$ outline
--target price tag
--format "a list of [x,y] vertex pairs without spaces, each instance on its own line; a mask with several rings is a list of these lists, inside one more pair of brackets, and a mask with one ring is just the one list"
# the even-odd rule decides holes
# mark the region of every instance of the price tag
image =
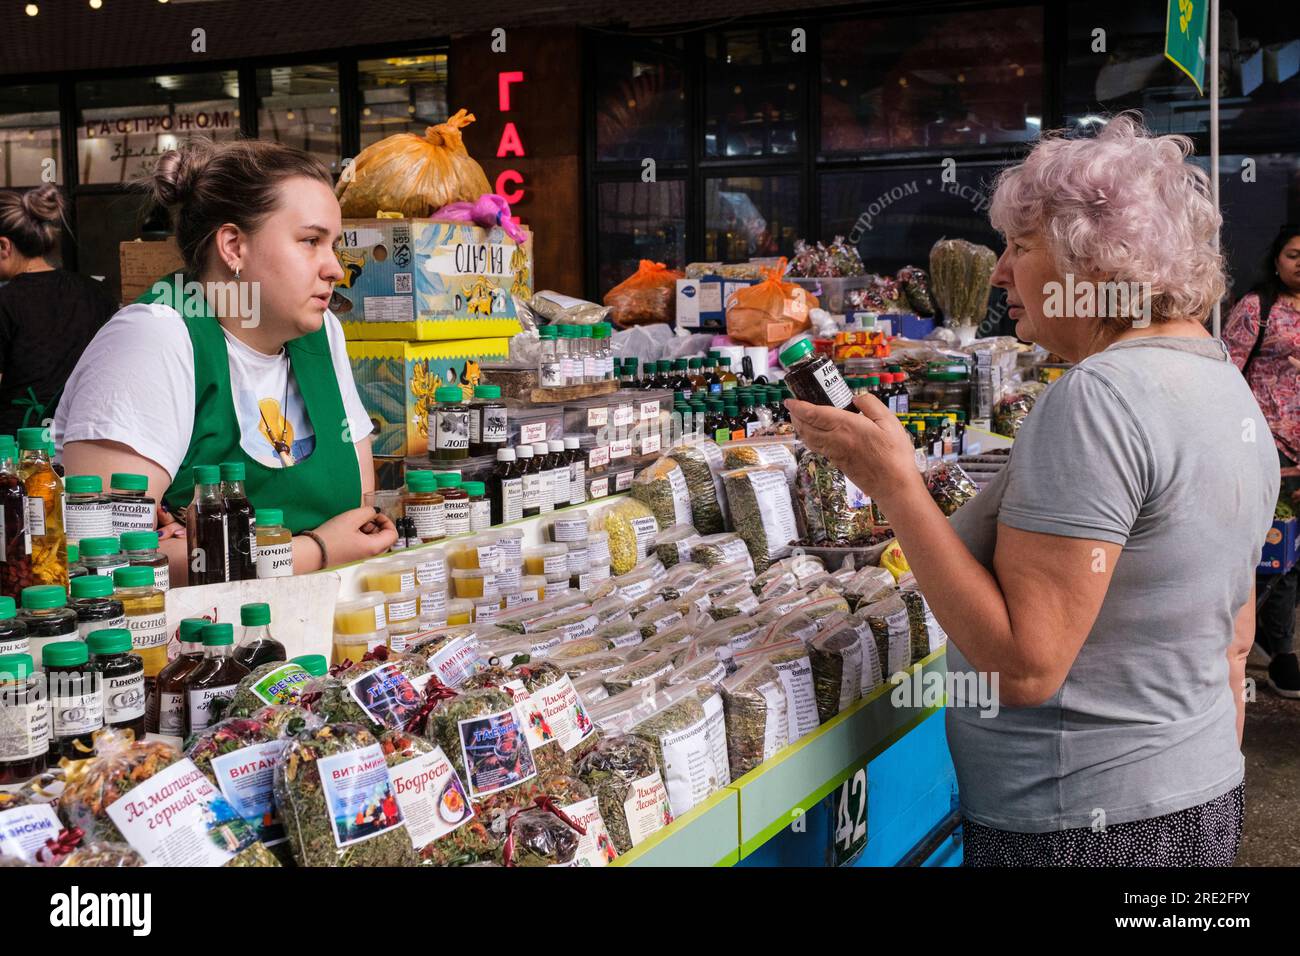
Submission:
[[589,489],[589,496],[594,499],[606,497],[608,494],[608,476],[602,478],[593,480]]
[[521,425],[520,444],[533,444],[543,442],[547,440],[547,422],[536,422]]
[[635,420],[635,412],[632,404],[623,404],[615,407],[613,411],[613,425],[617,427],[631,425]]
[[832,807],[832,862],[834,866],[848,866],[862,853],[867,841],[867,779],[866,768],[862,767],[835,792]]
[[653,400],[640,403],[640,418],[642,421],[658,419],[660,408],[660,404],[659,400]]
[[642,439],[641,455],[646,455],[659,452],[661,447],[661,435],[656,431]]
[[608,424],[609,412],[608,406],[603,406],[589,408],[587,416],[588,428],[602,427]]
[[592,448],[588,455],[588,469],[593,470],[609,465],[611,456],[610,447],[609,445]]
[[611,460],[625,457],[629,457],[632,453],[632,439],[621,439],[610,443],[609,452]]
[[615,491],[624,491],[631,487],[634,473],[631,469],[618,473],[615,479]]

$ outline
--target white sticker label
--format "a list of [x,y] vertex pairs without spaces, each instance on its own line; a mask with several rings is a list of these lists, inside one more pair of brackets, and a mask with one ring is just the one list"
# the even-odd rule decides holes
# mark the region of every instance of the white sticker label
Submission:
[[851,405],[853,400],[853,393],[832,361],[826,361],[819,367],[813,370],[813,375],[830,404],[838,408],[845,408]]
[[587,424],[588,428],[594,428],[603,427],[608,424],[609,416],[609,407],[603,406],[592,407],[588,409],[587,418]]
[[477,623],[490,623],[496,620],[500,613],[500,597],[491,599],[485,599],[474,604],[474,621]]
[[658,831],[672,823],[674,818],[667,789],[657,769],[646,777],[633,781],[624,804],[624,812],[632,845],[637,846]]
[[633,470],[629,469],[618,474],[615,479],[615,491],[625,491],[631,486],[634,475]]
[[133,721],[144,715],[146,702],[145,697],[143,671],[128,675],[106,676],[103,687],[104,717],[106,724],[114,725]]
[[274,845],[287,839],[277,816],[273,795],[273,783],[275,770],[290,742],[286,740],[276,740],[248,746],[211,758],[210,765],[222,794],[239,815],[256,826],[264,845]]
[[230,804],[189,758],[183,758],[138,785],[106,808],[109,817],[130,844],[149,864],[159,866],[223,866],[238,851],[256,840],[257,832]]
[[687,727],[659,738],[663,755],[665,783],[673,816],[682,816],[728,782],[718,777],[709,731],[712,714],[706,704],[704,717]]
[[474,500],[470,502],[470,531],[479,531],[486,530],[491,527],[491,519],[490,502],[484,500]]
[[181,737],[184,733],[184,697],[182,693],[176,692],[159,692],[159,733],[163,735]]
[[436,746],[432,752],[419,755],[390,769],[389,778],[413,847],[419,849],[452,832],[475,816],[463,783],[441,748]]
[[589,491],[591,499],[598,499],[608,496],[608,477],[603,477],[592,481],[590,487]]
[[170,590],[170,573],[168,564],[161,564],[153,567],[154,575],[154,588],[165,592]]
[[431,672],[437,675],[440,681],[448,687],[457,687],[479,670],[479,643],[475,637],[461,637],[450,642],[426,661]]
[[[125,615],[119,615],[110,619],[78,623],[78,637],[84,641],[90,634],[103,629],[120,629],[128,627]],[[16,652],[27,652],[25,650]]]
[[46,753],[51,737],[51,726],[49,701],[42,697],[37,700],[19,704],[6,703],[0,710],[0,761],[7,762],[26,761]]
[[154,614],[135,616],[126,616],[127,628],[132,632],[132,651],[140,651],[167,645],[169,637],[167,629],[165,611]]
[[522,477],[501,480],[502,510],[503,522],[510,522],[518,520],[523,517],[524,499],[524,486]]
[[206,730],[214,721],[212,710],[213,701],[219,698],[232,698],[238,684],[220,685],[188,690],[189,726],[188,730],[191,734]]
[[653,400],[640,403],[639,412],[640,420],[644,421],[657,419],[660,412],[660,404],[659,400]]
[[641,442],[641,455],[647,455],[659,452],[661,447],[661,435],[656,431],[644,436]]
[[787,481],[779,471],[750,471],[743,479],[750,482],[759,510],[770,559],[775,560],[790,553],[790,542],[799,538]]
[[403,824],[402,810],[394,794],[384,755],[378,743],[321,758],[317,762],[317,769],[336,846],[342,847],[371,839]]
[[636,411],[631,404],[622,404],[614,407],[612,418],[614,427],[622,427],[630,425],[636,420]]
[[629,457],[632,453],[632,440],[628,438],[613,441],[610,443],[609,450],[611,460],[616,460],[625,457]]
[[445,523],[445,530],[447,535],[457,535],[467,533],[470,529],[470,504],[468,498],[462,499],[455,499],[449,498],[444,501]]
[[436,427],[435,438],[435,450],[440,451],[453,451],[467,449],[469,444],[469,418],[467,410],[445,411],[440,409],[435,412]]
[[587,458],[587,467],[593,471],[606,466],[610,463],[611,458],[610,451],[610,446],[605,445],[592,448],[588,453]]
[[37,497],[30,497],[26,499],[27,511],[27,532],[32,537],[41,537],[46,533],[45,522],[45,503],[43,498]]
[[67,503],[65,507],[65,530],[68,543],[77,543],[83,538],[108,537],[113,534],[113,516],[111,504],[106,503],[80,504]]
[[508,417],[507,410],[503,407],[493,407],[482,409],[482,434],[481,439],[484,444],[504,445],[508,437]]
[[0,856],[10,857],[33,863],[38,861],[38,852],[45,848],[46,840],[56,839],[63,827],[51,804],[37,803],[17,807],[0,812]]
[[658,525],[654,516],[644,516],[631,519],[631,525],[635,536],[638,556],[638,560],[645,557],[648,553],[658,532]]
[[[89,733],[99,729],[103,726],[103,700],[98,681],[92,677],[86,684],[94,683],[95,687],[89,692],[77,695],[56,695],[50,700],[52,714],[53,732],[55,738],[74,736]],[[55,684],[56,675],[49,675],[52,694],[58,690]]]
[[446,559],[443,557],[425,559],[415,566],[416,583],[422,587],[430,584],[446,582],[447,578]]
[[130,502],[116,501],[111,504],[112,522],[111,536],[118,536],[127,531],[155,531],[155,506],[147,502]]
[[524,424],[521,426],[521,430],[519,444],[535,444],[547,441],[548,437],[547,430],[547,423],[543,421]]
[[409,503],[404,506],[404,515],[411,520],[415,527],[417,535],[425,541],[445,537],[446,531],[444,503]]
[[788,739],[792,743],[817,729],[819,722],[810,660],[807,656],[794,660],[773,665],[779,673],[787,701]]
[[391,601],[386,605],[386,616],[390,624],[395,624],[415,619],[418,612],[417,601],[414,597],[405,600]]

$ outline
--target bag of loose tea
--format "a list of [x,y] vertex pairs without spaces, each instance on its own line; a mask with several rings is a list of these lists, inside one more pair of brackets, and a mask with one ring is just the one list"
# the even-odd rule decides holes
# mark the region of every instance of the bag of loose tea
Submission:
[[616,618],[598,628],[593,638],[608,641],[612,649],[621,650],[635,646],[642,641],[639,628],[629,615]]
[[[814,688],[819,719],[824,724],[862,696],[864,642],[859,631],[860,623],[846,619],[814,637],[808,647],[812,671]],[[867,646],[874,648],[874,642],[867,642]]]
[[603,736],[623,734],[635,723],[652,713],[654,709],[653,701],[656,691],[656,683],[650,682],[636,687],[592,704],[589,710],[589,715]]
[[859,569],[842,586],[842,592],[855,610],[890,596],[895,593],[895,579],[887,569],[870,566]]
[[752,615],[759,609],[760,603],[747,583],[742,580],[736,582],[736,586],[722,593],[710,592],[710,607],[708,612],[712,621],[721,621],[734,617]]
[[596,744],[597,732],[584,703],[566,672],[549,661],[541,661],[513,668],[512,677],[503,687],[512,696],[539,773],[573,773],[574,761]]
[[336,676],[343,684],[346,691],[364,711],[372,731],[377,733],[384,729],[401,729],[422,704],[421,690],[430,672],[427,663],[422,657],[401,653],[366,655],[362,662],[338,670]]
[[567,669],[569,661],[575,659],[603,653],[608,653],[614,649],[613,643],[608,639],[593,635],[589,637],[577,639],[563,643],[548,655],[546,659],[557,665]]
[[698,640],[682,646],[678,649],[674,659],[674,671],[668,675],[667,686],[671,687],[688,682],[705,682],[716,687],[720,686],[727,673],[727,665],[717,657],[712,648],[700,644]]
[[911,626],[907,607],[896,593],[859,609],[856,615],[867,620],[873,634],[886,679],[907,670],[911,662]]
[[692,547],[701,537],[692,524],[684,523],[668,527],[657,535],[654,544],[654,552],[666,569],[690,562]]
[[576,657],[566,658],[550,658],[549,661],[560,667],[576,682],[581,678],[596,674],[601,675],[614,672],[627,664],[629,660],[626,652],[614,651],[600,651]]
[[799,457],[796,485],[796,498],[803,511],[807,540],[811,545],[819,547],[860,547],[870,544],[874,530],[872,502],[847,476],[821,455],[805,450]]
[[673,817],[666,787],[658,769],[653,748],[641,738],[625,735],[603,738],[595,749],[578,763],[579,776],[594,793],[603,820],[618,853],[626,853],[672,822]]
[[705,441],[673,447],[668,456],[681,467],[690,497],[693,517],[692,523],[701,535],[717,534],[725,530],[727,516],[725,495],[719,475],[723,469],[722,453],[714,442]]
[[611,697],[619,695],[626,691],[648,685],[657,689],[665,685],[668,676],[673,669],[673,650],[671,646],[643,656],[606,675],[604,679],[604,686]]
[[517,787],[535,777],[537,770],[525,727],[521,723],[512,698],[504,689],[482,688],[462,692],[440,703],[430,719],[429,736],[438,742],[467,786],[473,801]]
[[736,662],[742,669],[755,661],[764,661],[771,664],[778,673],[787,704],[787,735],[789,742],[793,743],[816,730],[820,724],[815,695],[808,649],[802,640],[796,638],[775,643],[758,644],[736,655]]
[[250,714],[251,718],[265,724],[281,739],[287,739],[307,729],[321,726],[325,721],[317,715],[296,704],[271,704],[257,710]]
[[788,484],[781,469],[774,467],[753,467],[724,472],[722,476],[734,529],[747,546],[757,574],[764,573],[774,561],[789,555],[792,544],[799,536]]
[[661,457],[636,475],[631,488],[632,497],[646,504],[651,510],[661,528],[692,524],[692,506],[684,474],[676,461],[668,457]]
[[569,820],[575,824],[582,834],[572,866],[605,866],[617,858],[618,853],[602,813],[597,796],[589,785],[578,777],[576,767],[572,775],[553,774],[540,778],[539,785],[541,790]]
[[[673,586],[682,589],[690,589],[696,582],[708,569],[704,566],[689,560],[689,551],[686,560],[679,563],[669,569],[661,582],[666,586]],[[695,541],[691,539],[690,543],[693,548]]]
[[535,806],[513,812],[508,819],[506,836],[502,851],[502,862],[505,867],[542,867],[578,865],[577,858],[585,828],[572,819],[547,797],[538,797]]
[[406,653],[423,660],[429,672],[435,675],[442,684],[451,687],[457,687],[487,665],[481,654],[480,630],[473,627],[454,626],[423,635],[408,647]]
[[705,629],[696,640],[696,646],[711,653],[724,664],[729,674],[736,672],[735,654],[748,648],[759,639],[764,625],[748,615],[719,621]]
[[764,641],[770,643],[793,638],[808,642],[821,631],[829,620],[837,617],[842,618],[850,612],[847,601],[839,595],[814,592],[811,600],[801,604],[777,619],[765,632]]
[[937,621],[923,595],[912,581],[911,586],[905,586],[899,590],[898,595],[907,607],[911,640],[910,663],[915,663],[947,644],[947,636]]
[[695,544],[691,551],[691,560],[709,568],[741,562],[745,564],[752,576],[754,566],[746,543],[739,534],[728,532],[701,537]]
[[187,740],[185,755],[216,785],[227,802],[256,829],[261,842],[270,848],[288,839],[275,806],[273,788],[275,770],[290,742],[269,724],[252,717],[225,719]]
[[788,742],[788,706],[780,675],[772,664],[760,659],[737,671],[721,683],[730,769],[732,780],[738,779],[775,754]]
[[602,527],[608,532],[611,569],[614,576],[629,573],[649,552],[650,546],[659,530],[659,525],[651,509],[640,501],[628,497],[601,510]]
[[670,630],[680,629],[683,625],[694,629],[695,634],[706,625],[708,619],[693,605],[688,605],[687,611],[683,611],[677,602],[665,602],[632,618],[640,631],[643,641],[647,641]]
[[246,717],[265,706],[275,704],[293,704],[304,686],[312,676],[298,664],[291,661],[276,661],[259,665],[240,681],[226,711],[226,717]]
[[770,466],[780,468],[793,490],[797,472],[796,453],[800,446],[797,441],[786,439],[748,440],[734,441],[722,445],[724,469],[729,470],[758,466],[763,467]]
[[609,694],[603,683],[604,674],[598,670],[591,670],[573,678],[575,688],[589,707],[609,698]]
[[730,782],[730,769],[727,754],[726,733],[721,694],[695,682],[679,685],[655,695],[651,702],[653,712],[629,728],[629,733],[646,741],[654,750],[668,793],[673,816],[681,816]]

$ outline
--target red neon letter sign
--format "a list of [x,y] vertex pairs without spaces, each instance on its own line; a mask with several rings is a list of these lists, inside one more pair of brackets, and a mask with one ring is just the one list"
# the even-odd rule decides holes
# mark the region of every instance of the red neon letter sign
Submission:
[[495,193],[501,196],[513,207],[521,201],[524,195],[524,190],[519,188],[507,193],[503,185],[508,182],[516,186],[523,187],[524,179],[521,173],[513,169],[506,169],[499,174],[496,180],[494,188]]
[[499,111],[506,112],[511,110],[510,97],[510,83],[524,81],[524,73],[520,71],[506,71],[499,73],[498,83],[499,87]]
[[510,155],[521,157],[526,156],[525,151],[514,122],[507,122],[497,149],[496,156],[500,158]]

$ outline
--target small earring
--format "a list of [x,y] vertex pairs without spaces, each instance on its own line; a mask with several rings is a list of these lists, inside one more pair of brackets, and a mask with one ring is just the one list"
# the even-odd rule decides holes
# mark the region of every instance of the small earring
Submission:
[[234,270],[234,278],[237,282],[241,276],[241,272],[240,267],[236,266]]

